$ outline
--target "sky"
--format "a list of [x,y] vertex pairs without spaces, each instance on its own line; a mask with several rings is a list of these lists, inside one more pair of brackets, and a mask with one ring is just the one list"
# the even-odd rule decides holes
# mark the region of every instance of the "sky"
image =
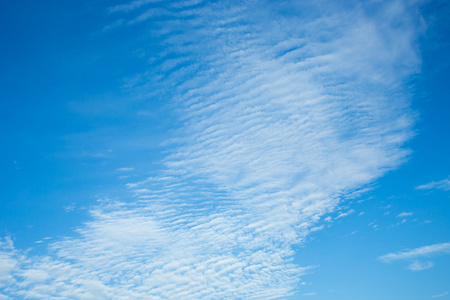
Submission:
[[0,299],[242,299],[391,300],[450,299],[450,163],[449,152],[450,4],[446,0],[337,1],[249,0],[245,1],[161,0],[108,1],[104,0],[32,1],[3,1],[0,16],[0,114],[2,146],[0,150]]

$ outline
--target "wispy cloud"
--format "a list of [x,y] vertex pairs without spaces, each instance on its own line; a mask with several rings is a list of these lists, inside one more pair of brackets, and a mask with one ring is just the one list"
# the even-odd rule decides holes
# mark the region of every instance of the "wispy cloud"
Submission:
[[133,170],[135,169],[132,167],[120,167],[122,168],[118,168],[117,171],[124,172],[134,171]]
[[431,189],[438,189],[446,191],[450,191],[450,180],[448,179],[445,179],[435,182],[434,181],[427,184],[421,185],[416,187],[416,189],[422,190]]
[[385,262],[392,262],[398,260],[405,260],[417,258],[422,257],[426,257],[434,255],[442,254],[446,254],[450,253],[450,243],[440,243],[421,247],[410,250],[401,251],[401,252],[387,254],[379,257],[379,259]]
[[437,298],[442,297],[448,295],[448,292],[445,292],[445,293],[434,295],[433,294],[432,298]]
[[[26,298],[57,299],[83,298],[90,299],[267,299],[284,298],[294,293],[300,279],[309,269],[292,263],[292,245],[302,243],[309,233],[319,228],[318,224],[324,215],[336,211],[342,199],[349,197],[404,161],[409,153],[402,145],[412,136],[412,119],[407,94],[403,92],[402,82],[417,71],[420,62],[415,49],[416,27],[411,9],[402,1],[379,2],[376,12],[367,14],[362,6],[355,10],[338,10],[324,16],[322,7],[310,6],[320,17],[306,20],[280,14],[275,6],[256,1],[245,5],[225,2],[202,2],[192,8],[188,2],[169,2],[167,8],[152,11],[153,16],[170,9],[171,18],[142,18],[142,22],[154,22],[156,38],[148,42],[153,46],[157,41],[162,50],[153,56],[151,71],[143,73],[142,84],[131,87],[135,94],[159,93],[160,98],[169,98],[182,126],[177,132],[159,175],[126,184],[134,193],[130,201],[102,200],[98,206],[91,209],[91,220],[77,229],[76,236],[51,243],[48,256],[30,257],[9,245],[1,254],[5,262],[0,278],[9,285],[8,293]],[[109,9],[118,12],[129,12],[154,1],[139,0]],[[301,9],[291,2],[292,10]]]
[[121,19],[114,21],[114,22],[103,27],[102,31],[104,31],[105,32],[121,26],[122,25],[124,21],[123,19]]
[[340,214],[335,218],[337,219],[345,217],[350,215],[351,214],[352,214],[356,211],[353,209],[348,210],[350,211],[338,213]]
[[129,12],[136,9],[140,8],[142,6],[153,3],[161,2],[163,0],[135,0],[130,3],[113,6],[114,7],[109,8],[109,12],[113,13],[116,12]]
[[390,253],[379,257],[380,260],[386,263],[391,263],[391,262],[408,260],[412,262],[406,268],[412,271],[420,271],[428,269],[433,267],[434,263],[431,261],[421,261],[417,259],[421,259],[444,254],[450,254],[450,243],[440,243],[421,247],[410,250],[401,251],[396,253]]
[[412,271],[420,271],[428,269],[433,267],[434,265],[434,263],[430,261],[421,262],[419,261],[413,261],[407,268]]
[[411,212],[403,212],[399,214],[398,213],[397,217],[400,218],[408,217],[413,215],[413,213]]

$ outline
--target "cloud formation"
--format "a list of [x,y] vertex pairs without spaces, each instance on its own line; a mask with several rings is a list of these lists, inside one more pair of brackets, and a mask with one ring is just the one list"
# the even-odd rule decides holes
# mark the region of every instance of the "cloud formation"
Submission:
[[422,190],[433,189],[438,189],[446,191],[450,191],[450,180],[448,179],[445,179],[435,182],[434,181],[427,184],[421,185],[416,187],[416,189]]
[[407,268],[412,271],[420,271],[432,268],[434,265],[434,263],[430,261],[421,262],[419,261],[413,261]]
[[[247,3],[166,1],[158,10],[138,11],[141,7],[156,1],[139,0],[109,9],[127,20],[119,24],[151,22],[153,44],[158,41],[159,52],[148,48],[149,71],[135,76],[137,80],[126,88],[143,97],[150,95],[168,98],[181,125],[174,139],[168,142],[168,154],[159,175],[127,184],[133,199],[118,201],[105,198],[91,209],[91,220],[77,229],[77,236],[50,243],[48,255],[32,257],[14,247],[8,238],[2,243],[0,281],[6,295],[43,299],[273,299],[292,295],[309,267],[294,264],[292,246],[301,243],[326,215],[336,210],[342,201],[403,162],[409,153],[402,145],[412,136],[413,120],[403,82],[418,70],[420,63],[415,45],[417,30],[413,5],[404,1],[377,2],[354,8],[344,8],[334,4],[324,7],[287,1],[281,6],[263,1],[251,1]],[[295,14],[285,14],[284,5],[293,11],[308,9],[310,17],[300,18]],[[393,260],[413,254],[399,253],[383,256],[382,260]],[[135,9],[140,16],[124,14]]]
[[439,243],[435,244],[421,247],[410,250],[402,251],[401,252],[386,254],[378,258],[384,262],[392,262],[398,260],[404,260],[417,258],[422,257],[426,257],[434,255],[442,254],[446,254],[450,253],[450,243]]
[[408,217],[413,215],[413,213],[411,212],[403,212],[399,214],[398,213],[397,217],[400,218]]
[[433,295],[432,298],[437,298],[442,297],[448,295],[448,292],[445,292],[445,293]]
[[390,253],[379,257],[380,260],[386,263],[389,263],[401,260],[411,261],[407,268],[412,271],[420,271],[428,269],[433,267],[435,264],[431,261],[420,261],[417,259],[421,259],[444,254],[450,254],[450,243],[440,243],[421,247],[410,250],[401,251],[396,253]]
[[122,168],[118,168],[117,171],[124,172],[134,171],[133,170],[135,169],[132,167],[120,167]]

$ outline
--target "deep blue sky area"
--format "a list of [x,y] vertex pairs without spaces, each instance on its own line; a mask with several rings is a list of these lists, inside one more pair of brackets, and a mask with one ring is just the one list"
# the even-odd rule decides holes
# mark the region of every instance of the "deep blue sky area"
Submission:
[[[1,193],[1,227],[5,234],[14,234],[19,246],[28,247],[34,244],[34,240],[50,234],[71,235],[71,227],[80,224],[80,216],[69,216],[62,208],[73,203],[87,206],[98,195],[118,184],[117,180],[111,180],[115,169],[123,165],[114,166],[110,158],[120,156],[124,164],[131,160],[129,156],[142,155],[143,161],[147,156],[156,161],[159,155],[150,150],[158,145],[158,128],[170,126],[165,120],[158,120],[158,124],[151,118],[128,115],[123,111],[140,105],[121,93],[122,79],[130,74],[142,71],[142,60],[135,55],[129,55],[130,43],[132,47],[140,42],[132,40],[126,32],[115,34],[102,34],[101,30],[108,21],[108,14],[97,11],[106,4],[95,1],[81,3],[77,1],[61,2],[47,1],[38,3],[18,2],[6,2],[1,14],[2,30],[1,64],[2,72],[1,102],[2,136],[2,181],[5,187]],[[146,145],[127,146],[119,144],[115,139],[125,139],[128,134],[147,135]],[[145,106],[157,110],[160,106],[156,100]],[[123,45],[117,43],[117,39],[123,40]],[[115,153],[107,152],[113,148]]]
[[[0,12],[0,222],[0,299],[190,299],[272,299],[395,300],[450,299],[450,84],[450,3],[446,1],[326,1],[298,3],[291,1],[133,1],[18,1],[3,1]],[[397,121],[402,116],[412,123]]]

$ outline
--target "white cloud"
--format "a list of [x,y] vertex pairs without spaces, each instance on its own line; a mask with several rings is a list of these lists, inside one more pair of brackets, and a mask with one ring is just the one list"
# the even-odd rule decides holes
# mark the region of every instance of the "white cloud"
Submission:
[[431,182],[427,184],[421,185],[416,187],[416,189],[421,189],[419,190],[428,189],[438,189],[446,191],[450,191],[450,180],[448,179],[444,179],[436,182]]
[[413,214],[412,212],[403,212],[397,215],[398,218],[402,218],[410,216],[414,215]]
[[344,217],[349,216],[349,215],[354,213],[356,211],[353,209],[348,210],[350,211],[339,213],[339,214],[335,219],[343,218]]
[[439,243],[435,244],[421,247],[410,250],[401,251],[401,252],[386,254],[378,258],[384,262],[391,262],[399,260],[407,260],[422,257],[427,257],[435,255],[444,254],[450,254],[450,243]]
[[3,286],[14,281],[14,279],[11,274],[12,270],[16,267],[16,262],[10,257],[9,257],[3,253],[1,253],[0,256],[0,286]]
[[437,298],[442,297],[448,295],[448,292],[443,292],[445,293],[433,295],[432,298]]
[[109,12],[113,13],[116,12],[129,12],[136,9],[148,4],[155,3],[162,1],[163,0],[136,0],[129,3],[127,4],[117,5],[110,8],[109,7]]
[[124,172],[134,171],[133,170],[135,169],[132,167],[120,167],[122,168],[118,168],[117,171]]
[[66,212],[70,212],[74,210],[76,207],[77,206],[73,203],[64,207],[63,208]]
[[419,261],[413,261],[407,268],[412,271],[420,271],[428,269],[433,267],[434,265],[434,263],[430,261],[421,262]]
[[[160,34],[149,42],[151,50],[157,41],[163,50],[155,55],[155,61],[163,59],[147,74],[160,74],[151,78],[143,76],[147,84],[133,87],[133,95],[156,93],[162,98],[170,98],[182,124],[160,175],[126,185],[134,191],[132,201],[103,201],[91,209],[91,220],[78,228],[76,236],[51,243],[48,256],[28,257],[16,249],[3,253],[6,262],[1,277],[10,284],[9,294],[25,298],[60,299],[80,298],[89,299],[266,299],[285,298],[292,295],[308,267],[300,267],[292,262],[292,245],[301,243],[309,233],[321,227],[318,223],[325,214],[335,212],[343,198],[349,197],[404,161],[409,153],[402,146],[412,135],[408,97],[402,93],[402,82],[417,70],[419,63],[414,44],[417,31],[404,1],[379,2],[378,13],[365,14],[362,6],[356,11],[336,11],[331,15],[308,21],[281,15],[273,7],[257,4],[235,5],[220,2],[203,3],[194,9],[177,1],[179,9],[171,10],[171,18],[140,18],[162,28]],[[109,10],[127,12],[153,1],[139,0]]]
[[386,263],[389,263],[401,260],[407,260],[411,261],[407,268],[412,271],[420,271],[428,269],[433,267],[434,263],[431,261],[423,261],[417,260],[423,258],[446,254],[450,254],[450,243],[440,243],[421,247],[410,250],[401,251],[401,252],[387,254],[379,257],[380,260]]
[[14,256],[15,253],[12,241],[8,236],[2,242],[0,239],[0,287],[8,286],[14,284],[16,280],[13,275],[14,271],[17,267],[18,264]]
[[25,280],[23,282],[24,285],[28,285],[28,284],[44,282],[51,277],[43,270],[32,269],[28,269],[23,271],[20,275],[22,278],[23,276]]

